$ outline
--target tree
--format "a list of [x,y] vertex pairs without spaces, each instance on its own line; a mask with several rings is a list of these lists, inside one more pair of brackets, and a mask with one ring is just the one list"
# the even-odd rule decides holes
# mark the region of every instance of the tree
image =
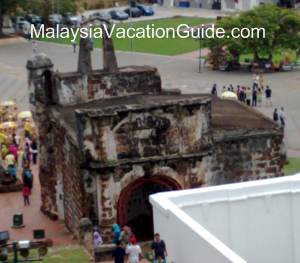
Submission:
[[3,34],[3,24],[4,16],[14,9],[17,5],[20,0],[0,0],[0,36],[4,35]]
[[299,14],[292,10],[281,8],[270,4],[261,5],[249,11],[240,13],[238,16],[224,18],[217,22],[217,27],[221,27],[225,29],[227,34],[230,35],[232,29],[236,27],[241,28],[265,28],[265,38],[262,37],[258,38],[236,38],[211,39],[206,41],[207,46],[211,49],[217,48],[224,48],[231,54],[234,59],[238,59],[240,54],[252,54],[254,58],[254,61],[259,62],[263,58],[269,60],[271,63],[274,53],[282,51],[284,49],[291,49],[296,50],[300,44],[300,18]]

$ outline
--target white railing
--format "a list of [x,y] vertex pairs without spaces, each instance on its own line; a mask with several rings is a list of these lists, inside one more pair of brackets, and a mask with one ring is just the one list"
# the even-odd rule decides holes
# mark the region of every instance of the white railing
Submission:
[[203,262],[250,262],[261,263],[300,262],[300,251],[298,247],[300,239],[300,174],[298,175],[271,179],[188,190],[161,193],[150,196],[150,201],[153,207],[155,231],[159,232],[167,244],[169,252],[169,262],[179,263],[184,262],[194,263]]

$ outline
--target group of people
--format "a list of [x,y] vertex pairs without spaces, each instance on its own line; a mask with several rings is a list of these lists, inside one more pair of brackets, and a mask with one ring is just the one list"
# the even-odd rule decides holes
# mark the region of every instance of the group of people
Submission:
[[[264,82],[262,74],[255,74],[253,78],[253,82],[252,87],[247,87],[238,85],[235,87],[231,84],[228,86],[223,86],[222,90],[222,94],[225,94],[225,92],[230,92],[235,94],[237,99],[241,102],[253,107],[263,107],[263,97],[265,100],[265,107],[273,107],[272,98],[272,90],[268,85],[264,86]],[[283,106],[279,109],[275,108],[273,112],[273,121],[275,122],[284,130],[286,123],[287,119]],[[218,91],[217,84],[214,84],[211,90],[211,94],[218,97]]]
[[[240,102],[245,103],[249,106],[256,107],[262,107],[263,105],[263,99],[265,99],[265,106],[268,107],[272,107],[272,91],[269,85],[264,86],[264,82],[263,77],[262,75],[255,74],[253,82],[252,87],[249,87],[238,85],[235,87],[231,84],[228,86],[223,86],[222,90],[222,94],[228,91],[233,93],[237,96],[236,97]],[[211,91],[212,95],[213,95],[217,96],[218,94],[217,84],[214,84]]]
[[[32,163],[33,165],[37,164],[37,160],[38,148],[37,143],[29,129],[28,130],[25,125],[20,127],[14,127],[9,129],[1,130],[0,151],[0,186],[23,185],[22,191],[22,195],[24,200],[24,205],[29,207],[30,203],[29,197],[33,186],[33,174],[30,167]],[[18,179],[18,175],[20,175],[20,179]]]
[[[129,263],[138,263],[143,258],[141,246],[137,243],[137,239],[129,226],[125,226],[121,229],[119,225],[115,223],[112,226],[112,231],[113,235],[112,237],[112,241],[116,246],[112,253],[112,257],[115,263],[125,263],[127,259]],[[165,242],[159,238],[160,236],[157,232],[154,236],[154,240],[151,244],[151,249],[153,253],[152,258],[154,263],[166,263],[167,252]],[[93,235],[93,242],[95,248],[102,245],[103,243],[99,229],[95,227]]]

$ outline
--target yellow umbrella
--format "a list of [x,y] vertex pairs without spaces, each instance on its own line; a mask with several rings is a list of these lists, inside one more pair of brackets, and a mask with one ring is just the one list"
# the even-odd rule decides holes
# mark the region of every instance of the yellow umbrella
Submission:
[[4,122],[0,124],[0,129],[8,129],[13,128],[11,129],[16,128],[16,123],[14,122]]
[[15,106],[16,105],[15,101],[11,101],[13,100],[9,101],[5,101],[0,103],[0,105],[4,107]]
[[32,115],[31,111],[23,111],[19,113],[18,116],[19,119],[28,119],[32,117]]
[[223,92],[221,96],[222,98],[231,99],[238,99],[237,95],[233,92],[229,91],[224,91],[226,92]]

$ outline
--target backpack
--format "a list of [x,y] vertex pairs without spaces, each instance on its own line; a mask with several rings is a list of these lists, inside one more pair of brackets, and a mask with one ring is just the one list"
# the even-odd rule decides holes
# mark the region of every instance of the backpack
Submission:
[[30,170],[25,170],[24,173],[24,178],[31,180],[32,178],[32,174]]

